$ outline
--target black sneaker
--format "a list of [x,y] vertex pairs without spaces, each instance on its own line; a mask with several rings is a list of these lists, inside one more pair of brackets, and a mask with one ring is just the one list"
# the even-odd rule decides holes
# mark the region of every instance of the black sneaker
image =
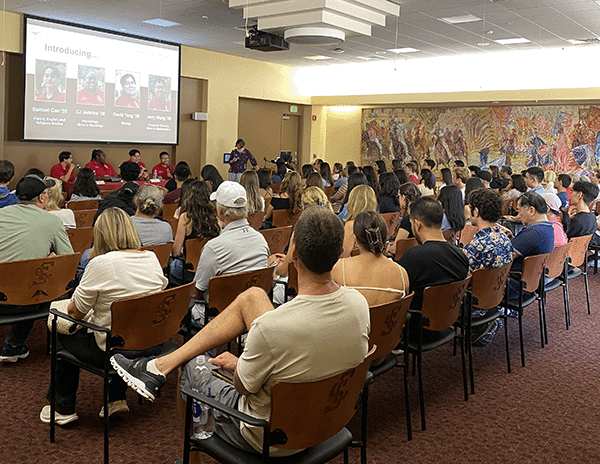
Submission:
[[15,347],[9,344],[5,344],[2,350],[0,357],[0,362],[16,362],[20,359],[23,359],[29,356],[29,351],[26,345],[21,344]]
[[160,389],[166,382],[166,378],[163,374],[157,375],[146,370],[147,364],[152,358],[141,357],[136,359],[129,359],[120,354],[116,354],[110,358],[111,364],[118,374],[130,387],[144,398],[150,401],[154,401]]

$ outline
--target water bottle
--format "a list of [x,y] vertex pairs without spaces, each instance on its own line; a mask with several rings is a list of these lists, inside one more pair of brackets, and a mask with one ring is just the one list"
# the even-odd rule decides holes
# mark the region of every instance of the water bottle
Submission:
[[[200,439],[211,438],[213,431],[213,413],[212,408],[197,401],[193,401],[193,419],[194,437]],[[212,375],[209,368],[206,365],[205,357],[201,355],[196,358],[196,365],[193,371],[192,378],[192,389],[199,392],[205,391],[204,387],[209,381]],[[208,397],[212,397],[210,388],[209,386],[207,394]]]
[[155,181],[158,177],[157,172],[155,169],[153,172],[153,179],[155,179]]

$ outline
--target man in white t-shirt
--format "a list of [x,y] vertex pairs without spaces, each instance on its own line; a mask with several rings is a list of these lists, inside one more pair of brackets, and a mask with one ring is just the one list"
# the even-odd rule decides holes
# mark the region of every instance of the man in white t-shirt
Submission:
[[[245,330],[249,331],[244,351],[239,359],[227,352],[209,360],[210,364],[234,370],[234,385],[213,377],[206,385],[195,385],[202,393],[211,389],[212,397],[251,416],[268,420],[270,409],[270,388],[273,382],[300,382],[315,381],[336,375],[360,364],[367,354],[370,326],[368,305],[363,296],[355,290],[337,285],[332,279],[331,270],[343,250],[343,226],[337,217],[326,208],[315,206],[305,210],[295,226],[293,261],[298,271],[298,297],[275,310],[263,289],[253,287],[238,296],[234,302],[187,343],[173,353],[157,359],[141,358],[130,360],[117,354],[111,358],[111,363],[128,384],[145,398],[152,400],[166,381],[166,375],[193,358],[233,339]],[[262,431],[215,413],[214,432],[233,445],[250,452],[262,452]],[[272,450],[270,455],[277,456],[291,454],[300,450]]]

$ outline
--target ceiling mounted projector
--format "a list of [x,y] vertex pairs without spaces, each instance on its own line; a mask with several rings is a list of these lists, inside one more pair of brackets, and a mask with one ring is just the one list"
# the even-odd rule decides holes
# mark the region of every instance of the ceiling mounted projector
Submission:
[[284,38],[288,42],[301,45],[317,45],[321,46],[328,45],[337,45],[344,42],[345,38],[345,32],[339,29],[318,27],[299,27],[286,30],[284,34]]

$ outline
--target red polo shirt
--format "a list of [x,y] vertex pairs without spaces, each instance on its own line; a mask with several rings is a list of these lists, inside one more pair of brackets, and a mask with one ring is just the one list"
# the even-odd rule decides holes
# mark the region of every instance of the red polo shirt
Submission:
[[[50,173],[51,177],[58,179],[63,176],[66,175],[70,167],[68,164],[64,169],[61,163],[58,163],[52,167]],[[71,173],[71,175],[67,181],[68,182],[74,182],[75,178],[75,174],[74,169]]]
[[94,171],[96,177],[102,178],[109,176],[111,177],[116,176],[116,172],[112,166],[108,163],[102,164],[95,160],[92,160],[84,166],[90,168]]
[[169,166],[165,166],[161,163],[158,164],[152,168],[152,171],[153,172],[149,173],[152,177],[156,171],[158,178],[165,179],[169,179],[168,175],[169,173],[173,174],[174,168],[174,166],[170,164],[167,165]]

